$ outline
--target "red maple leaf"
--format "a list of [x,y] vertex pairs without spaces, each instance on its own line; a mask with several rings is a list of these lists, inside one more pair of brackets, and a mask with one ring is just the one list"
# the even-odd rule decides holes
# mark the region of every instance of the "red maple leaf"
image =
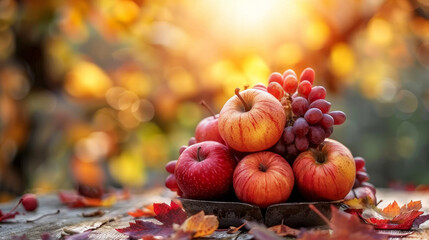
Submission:
[[4,220],[14,218],[16,218],[14,217],[20,213],[18,211],[14,211],[14,208],[13,210],[7,213],[3,214],[3,213],[0,209],[0,222],[2,222]]
[[396,201],[395,201],[382,209],[378,208],[374,203],[363,201],[358,200],[360,199],[354,199],[345,202],[346,204],[350,203],[351,208],[349,211],[359,216],[367,223],[373,225],[376,229],[403,230],[407,230],[411,229],[415,220],[419,218],[424,212],[419,210],[422,208],[421,201],[411,201],[400,208]]
[[130,226],[125,228],[120,229],[116,229],[117,231],[127,235],[134,238],[152,239],[156,236],[165,237],[171,236],[175,231],[173,228],[173,224],[182,224],[187,218],[186,213],[181,206],[173,201],[171,201],[170,205],[163,203],[154,203],[153,205],[156,216],[154,218],[158,220],[162,224],[156,224],[152,222],[146,221],[136,220],[135,223],[129,222]]

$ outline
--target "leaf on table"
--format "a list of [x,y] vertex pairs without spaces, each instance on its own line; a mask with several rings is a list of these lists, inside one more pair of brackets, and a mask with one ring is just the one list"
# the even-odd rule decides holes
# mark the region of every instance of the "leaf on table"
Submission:
[[421,224],[422,224],[429,220],[429,214],[425,214],[427,215],[421,215],[417,218],[414,220],[413,224],[413,228],[419,228]]
[[101,198],[92,198],[86,197],[82,195],[75,191],[60,191],[58,194],[60,201],[64,204],[71,208],[88,207],[107,207],[112,205],[117,202],[116,201],[116,196],[115,194],[109,195],[108,193],[105,197]]
[[71,235],[72,236],[67,236],[66,235],[65,240],[85,240],[89,239],[89,235],[90,235],[92,231],[87,231],[82,233]]
[[16,218],[14,217],[20,213],[18,211],[14,211],[14,208],[13,210],[7,213],[3,214],[3,213],[0,209],[0,222],[5,221],[3,220],[9,219]]
[[191,232],[187,232],[180,230],[176,231],[169,239],[170,240],[187,240],[192,239],[192,237],[193,233]]
[[208,236],[212,234],[216,231],[219,225],[219,222],[216,216],[212,215],[205,215],[203,211],[200,211],[200,212],[186,219],[185,222],[176,230],[180,230],[184,232],[192,233],[192,237],[196,238],[199,237],[203,237]]
[[56,240],[56,238],[52,236],[50,235],[52,234],[47,233],[43,233],[41,236],[41,240]]
[[155,215],[156,213],[155,219],[156,219],[165,225],[170,226],[171,226],[175,223],[176,224],[181,224],[187,219],[187,215],[185,211],[183,210],[182,206],[174,201],[171,201],[170,206],[168,204],[162,203],[155,203],[153,204]]
[[385,229],[408,230],[412,227],[414,222],[424,211],[418,211],[422,208],[421,201],[411,201],[400,208],[396,201],[395,201],[382,209],[378,208],[373,202],[368,202],[353,199],[345,202],[351,209],[349,211],[358,215],[366,222],[375,226],[376,229]]
[[325,220],[328,225],[332,231],[320,230],[302,231],[302,234],[296,239],[301,240],[307,240],[318,239],[322,240],[326,239],[345,240],[359,239],[374,240],[386,239],[391,235],[384,234],[380,234],[376,231],[372,225],[365,224],[360,220],[358,216],[351,214],[345,212],[340,210],[333,206],[331,206],[331,213],[332,217],[329,221],[314,205],[310,205],[310,208],[318,214],[321,218]]
[[173,224],[177,224],[181,225],[185,221],[187,217],[186,213],[181,206],[173,201],[171,201],[170,205],[163,203],[154,203],[153,205],[156,216],[154,217],[162,224],[156,224],[150,221],[146,221],[136,220],[135,223],[131,222],[129,223],[129,227],[117,229],[115,229],[119,232],[127,235],[133,238],[154,239],[154,236],[163,237],[168,237],[172,235],[175,231],[173,228]]
[[22,234],[24,235],[16,236],[12,236],[11,240],[28,240],[28,236],[27,238],[26,234]]
[[100,209],[97,209],[97,210],[89,212],[83,213],[82,212],[82,217],[100,217],[104,215],[105,213],[106,212]]
[[147,205],[142,208],[136,209],[137,210],[127,212],[128,214],[129,215],[135,218],[142,217],[152,217],[156,216],[155,211],[154,213],[154,208],[153,204],[148,204],[150,205]]
[[246,226],[249,230],[249,234],[253,235],[255,239],[260,240],[282,240],[284,239],[278,236],[272,231],[267,228],[264,225],[256,223],[257,222],[246,222]]
[[287,226],[282,223],[283,224],[273,226],[268,228],[270,230],[277,234],[279,236],[285,237],[286,236],[291,236],[295,237],[298,236],[301,231],[297,229],[292,228]]

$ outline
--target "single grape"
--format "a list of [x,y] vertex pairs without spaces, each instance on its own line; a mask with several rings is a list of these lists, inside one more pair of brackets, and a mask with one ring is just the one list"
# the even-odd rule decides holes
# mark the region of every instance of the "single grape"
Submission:
[[332,135],[333,131],[333,126],[329,127],[331,128],[324,128],[325,134],[325,138],[328,138]]
[[178,160],[171,160],[173,161],[169,161],[166,165],[165,167],[166,171],[173,174],[174,172],[177,161]]
[[308,133],[309,129],[309,126],[307,122],[304,118],[301,117],[296,120],[295,121],[293,127],[293,133],[297,136],[304,136]]
[[271,151],[280,155],[283,156],[285,155],[287,151],[286,146],[286,145],[281,138],[272,148],[271,146]]
[[369,179],[369,175],[365,172],[361,171],[357,171],[356,174],[356,179],[357,179],[361,182],[367,182]]
[[309,142],[307,138],[308,137],[302,136],[297,136],[295,140],[295,145],[297,149],[298,150],[302,152],[303,151],[307,150],[309,146]]
[[374,194],[375,196],[376,192],[376,189],[374,185],[368,182],[363,182],[361,185],[364,187],[366,187],[370,189]]
[[330,109],[331,105],[331,103],[324,99],[319,99],[317,100],[316,100],[309,105],[309,108],[317,108],[321,110],[323,114],[324,113],[328,113]]
[[277,72],[272,73],[269,77],[268,82],[268,84],[269,84],[273,82],[276,82],[280,84],[280,86],[283,86],[283,75]]
[[356,167],[356,171],[360,171],[364,168],[365,164],[365,162],[364,158],[360,157],[354,157],[354,159]]
[[284,129],[282,137],[283,141],[287,144],[289,144],[293,143],[295,139],[295,135],[293,131],[293,127],[291,126],[289,126]]
[[314,145],[318,145],[320,144],[324,141],[325,137],[325,133],[324,129],[321,126],[315,125],[309,127],[308,135],[307,135],[311,143],[316,144]]
[[291,69],[286,70],[283,74],[283,78],[284,80],[287,76],[291,76],[290,75],[295,77],[296,79],[297,77],[297,76],[295,72]]
[[356,178],[353,186],[353,188],[357,188],[362,186],[362,183],[357,179]]
[[262,83],[257,83],[257,84],[253,86],[253,89],[261,90],[266,92],[267,91],[267,87]]
[[325,99],[327,93],[325,88],[322,86],[314,86],[308,96],[308,100],[310,104],[311,103],[319,99]]
[[270,82],[267,88],[267,92],[269,93],[279,100],[284,96],[284,90],[282,86],[277,82]]
[[176,179],[174,174],[169,174],[166,179],[165,184],[165,186],[171,190],[172,191],[177,191],[179,188],[177,184]]
[[328,129],[332,127],[334,123],[334,120],[332,116],[328,114],[323,114],[322,118],[319,122],[319,126],[320,124],[323,128]]
[[311,68],[307,68],[305,69],[304,69],[300,76],[300,81],[306,80],[310,82],[312,84],[314,83],[315,75],[315,71]]
[[189,146],[183,145],[179,148],[179,155],[183,153],[182,152]]
[[188,142],[188,146],[190,146],[196,143],[196,141],[195,137],[191,137]]
[[296,92],[298,85],[298,81],[296,77],[292,75],[289,75],[284,79],[283,88],[287,93],[292,94]]
[[298,116],[303,116],[308,109],[308,101],[303,97],[302,97],[299,96],[292,99],[292,105],[291,103],[293,113]]
[[34,211],[38,206],[38,202],[37,197],[36,195],[31,193],[26,193],[28,194],[24,194],[21,199],[22,203],[23,206],[26,211]]
[[298,150],[296,148],[295,144],[289,144],[288,146],[287,144],[286,150],[287,148],[287,152],[289,155],[293,155],[294,156],[298,154]]
[[310,93],[312,88],[312,84],[307,80],[303,80],[305,81],[301,81],[298,86],[298,94],[306,98],[308,98],[309,93]]
[[321,110],[317,108],[309,108],[307,112],[304,115],[305,120],[310,124],[315,124],[321,120],[323,116],[323,114]]
[[330,114],[328,115],[331,115],[333,117],[334,121],[334,125],[340,125],[345,122],[346,118],[346,116],[344,112],[340,111],[332,111],[328,113]]

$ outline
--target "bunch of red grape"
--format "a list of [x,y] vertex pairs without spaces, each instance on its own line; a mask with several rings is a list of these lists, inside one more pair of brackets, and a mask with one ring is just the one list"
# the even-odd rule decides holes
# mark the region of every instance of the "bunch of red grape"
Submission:
[[354,157],[356,169],[356,175],[355,182],[353,188],[355,189],[361,187],[366,187],[370,189],[373,193],[374,195],[376,194],[376,190],[373,184],[372,184],[368,182],[370,178],[367,172],[366,171],[365,162],[364,158],[360,157]]
[[332,134],[334,125],[339,125],[345,122],[346,116],[344,112],[340,111],[330,111],[331,103],[325,99],[327,94],[326,89],[322,86],[313,86],[315,75],[313,68],[306,68],[298,79],[294,71],[289,69],[282,74],[276,72],[271,74],[269,78],[269,83],[267,87],[262,84],[256,84],[253,88],[266,91],[271,94],[279,100],[285,108],[287,115],[287,124],[283,132],[282,137],[272,150],[282,155],[295,156],[311,147],[315,147],[319,145]]

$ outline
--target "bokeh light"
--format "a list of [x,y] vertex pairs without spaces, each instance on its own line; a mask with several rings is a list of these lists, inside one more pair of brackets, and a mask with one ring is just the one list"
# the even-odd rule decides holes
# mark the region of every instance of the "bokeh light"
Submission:
[[165,163],[178,157],[178,149],[192,137],[198,122],[210,114],[198,104],[203,99],[217,113],[234,93],[234,89],[267,82],[269,74],[292,68],[299,74],[306,66],[316,69],[316,83],[327,88],[334,108],[346,112],[348,120],[334,132],[333,137],[343,142],[355,154],[366,158],[368,171],[376,185],[387,186],[391,180],[409,181],[416,184],[429,183],[429,176],[421,169],[428,169],[429,143],[429,117],[429,9],[427,1],[387,0],[318,1],[314,0],[191,1],[123,0],[44,2],[7,0],[0,3],[0,201],[29,189],[44,192],[74,186],[78,183],[139,187],[162,186],[166,175],[164,168]]

